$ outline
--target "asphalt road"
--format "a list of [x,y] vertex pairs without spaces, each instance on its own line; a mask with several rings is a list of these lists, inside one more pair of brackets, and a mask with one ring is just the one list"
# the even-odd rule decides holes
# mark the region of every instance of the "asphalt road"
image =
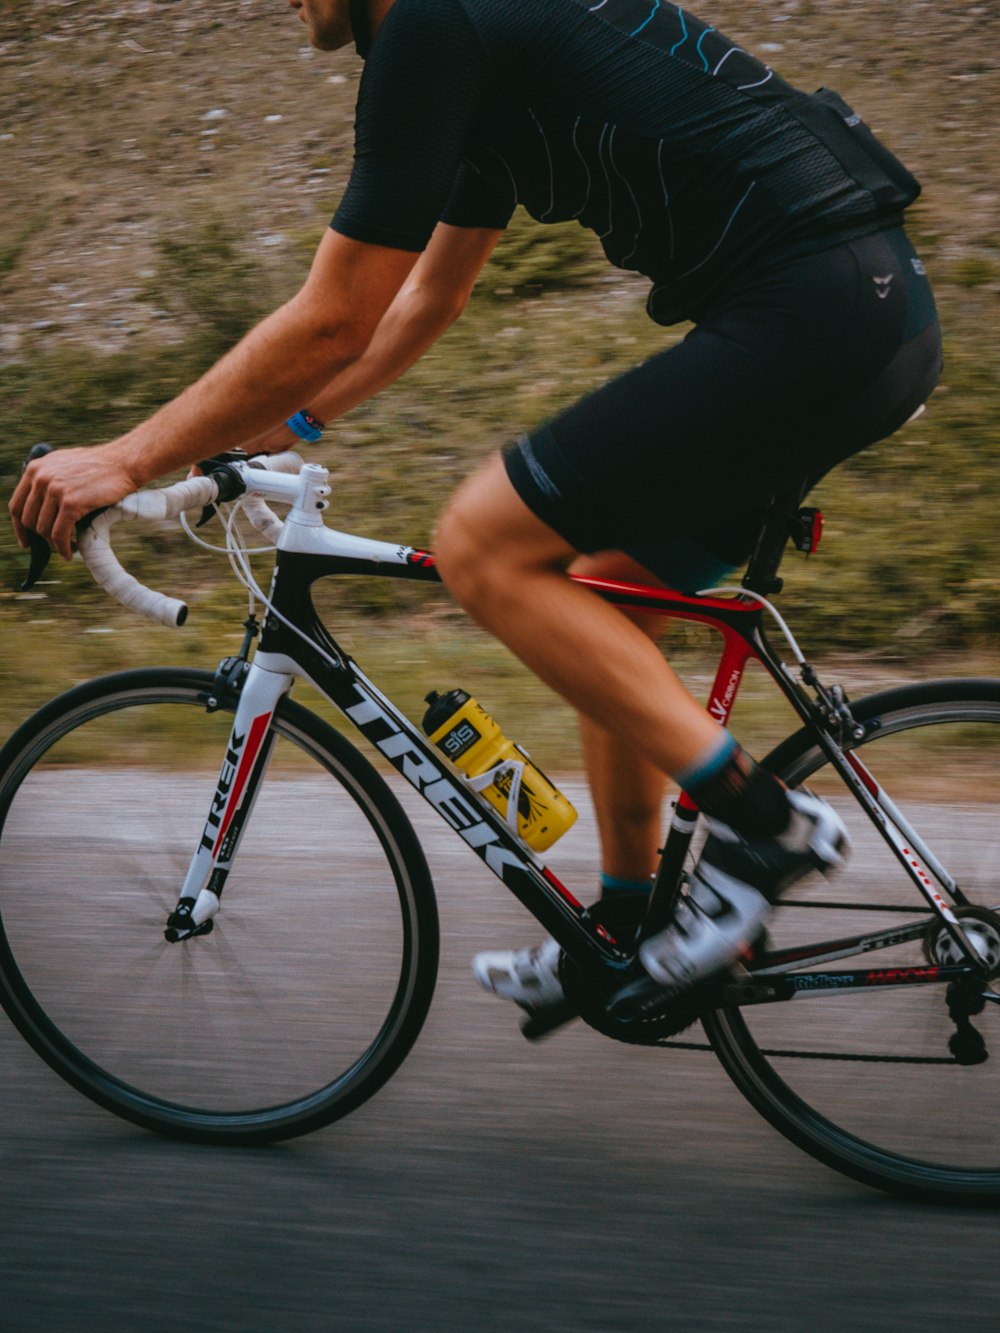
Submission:
[[427,1027],[404,1067],[377,1097],[346,1120],[306,1139],[266,1149],[216,1150],[159,1140],[94,1108],[52,1075],[6,1023],[0,1025],[3,1131],[0,1141],[0,1327],[11,1330],[636,1329],[716,1330],[803,1329],[889,1330],[943,1323],[973,1331],[1000,1327],[999,1215],[898,1201],[845,1180],[795,1150],[754,1114],[709,1055],[624,1049],[578,1027],[533,1047],[523,1041],[510,1011],[477,991],[468,972],[468,955],[482,947],[530,941],[538,932],[460,843],[445,832],[428,840],[441,905],[443,950],[439,988]]

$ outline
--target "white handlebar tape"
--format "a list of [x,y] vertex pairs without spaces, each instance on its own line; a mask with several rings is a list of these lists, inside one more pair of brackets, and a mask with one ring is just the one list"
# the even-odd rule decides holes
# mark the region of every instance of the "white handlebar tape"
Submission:
[[260,496],[248,495],[243,500],[243,511],[249,521],[256,530],[261,533],[271,546],[276,546],[283,527],[283,522]]
[[217,484],[212,478],[200,476],[186,479],[165,488],[135,493],[99,514],[78,538],[78,550],[95,580],[106,592],[137,613],[169,627],[182,626],[188,613],[185,603],[148,588],[124,570],[111,548],[109,531],[117,521],[138,519],[163,520],[176,517],[182,512],[214,503],[218,494]]
[[286,451],[281,453],[254,459],[250,466],[250,472],[254,471],[259,463],[264,470],[296,475],[301,471],[303,464],[302,456],[293,451]]

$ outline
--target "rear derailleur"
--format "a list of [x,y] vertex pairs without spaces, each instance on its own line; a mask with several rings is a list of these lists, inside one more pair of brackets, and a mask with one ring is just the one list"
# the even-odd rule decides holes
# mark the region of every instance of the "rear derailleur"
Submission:
[[[984,1063],[989,1057],[985,1040],[969,1020],[983,1011],[991,993],[985,989],[985,984],[1000,975],[1000,916],[988,909],[972,906],[957,909],[955,913],[965,934],[978,953],[984,972],[951,982],[946,993],[948,1013],[957,1028],[948,1041],[949,1050],[958,1064],[969,1066]],[[961,965],[968,960],[943,922],[933,922],[924,940],[924,954],[931,964],[943,966]]]

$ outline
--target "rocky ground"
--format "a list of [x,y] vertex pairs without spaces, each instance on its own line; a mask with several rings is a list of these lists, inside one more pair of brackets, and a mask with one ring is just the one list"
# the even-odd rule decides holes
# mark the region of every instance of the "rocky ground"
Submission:
[[[298,17],[278,0],[0,0],[0,494],[12,489],[28,447],[42,438],[58,445],[98,442],[124,430],[182,387],[254,318],[296,288],[349,176],[359,62],[352,49],[329,57],[311,50]],[[925,672],[929,651],[977,655],[949,671],[995,673],[1000,603],[995,424],[1000,414],[1000,345],[993,336],[1000,293],[1000,163],[993,144],[1000,93],[1000,5],[906,0],[703,0],[703,13],[803,88],[835,87],[924,181],[925,191],[909,220],[938,292],[947,342],[946,378],[926,418],[902,443],[839,468],[816,497],[829,514],[822,559],[793,565],[782,606],[804,641],[842,652],[884,651]],[[642,313],[645,283],[609,268],[572,224],[565,228],[513,227],[481,280],[487,293],[402,382],[337,425],[324,458],[336,469],[338,522],[369,535],[426,544],[441,500],[482,455],[662,345],[665,334]],[[167,653],[165,645],[96,598],[77,570],[57,568],[29,623],[16,591],[23,561],[0,523],[0,639],[29,626],[18,660],[0,664],[0,723],[14,720],[69,679]],[[173,562],[166,585],[193,593],[186,652],[216,653],[206,597],[226,588],[223,567],[166,540],[133,553],[141,568]],[[373,629],[381,612],[416,612],[411,590],[371,582],[349,589],[377,663],[405,675],[434,652],[441,636],[410,625],[417,646],[401,658],[392,620],[381,648]],[[456,646],[465,685],[471,662],[481,662],[493,706],[512,718],[527,689],[520,674],[501,698],[506,669],[483,647]],[[536,738],[547,730],[550,707],[542,703],[521,734]]]
[[[100,350],[118,350],[136,338],[168,340],[178,335],[176,315],[151,288],[161,239],[209,214],[237,222],[247,243],[284,286],[295,279],[345,184],[351,160],[352,110],[361,65],[352,51],[326,57],[309,48],[299,21],[281,0],[38,0],[0,5],[0,353],[18,358],[39,342],[81,342]],[[1000,88],[1000,11],[994,3],[940,5],[929,0],[778,0],[705,0],[718,24],[806,88],[829,82],[856,104],[923,178],[928,188],[917,221],[942,277],[972,286],[1000,281],[1000,171],[992,142]]]

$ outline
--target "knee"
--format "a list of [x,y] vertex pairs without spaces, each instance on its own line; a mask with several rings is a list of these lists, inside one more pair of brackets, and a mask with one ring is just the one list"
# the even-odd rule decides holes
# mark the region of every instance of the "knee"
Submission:
[[535,517],[515,492],[505,474],[499,455],[492,457],[481,470],[458,488],[440,515],[433,542],[439,576],[459,604],[472,613],[492,607],[499,611],[523,598],[525,585],[535,576],[557,570],[563,573],[574,552],[559,536]]
[[482,541],[482,525],[476,521],[475,506],[469,502],[463,487],[451,497],[438,519],[433,544],[437,568],[442,581],[459,604],[468,609],[475,602],[477,591],[481,592],[488,578],[491,561],[491,547]]

